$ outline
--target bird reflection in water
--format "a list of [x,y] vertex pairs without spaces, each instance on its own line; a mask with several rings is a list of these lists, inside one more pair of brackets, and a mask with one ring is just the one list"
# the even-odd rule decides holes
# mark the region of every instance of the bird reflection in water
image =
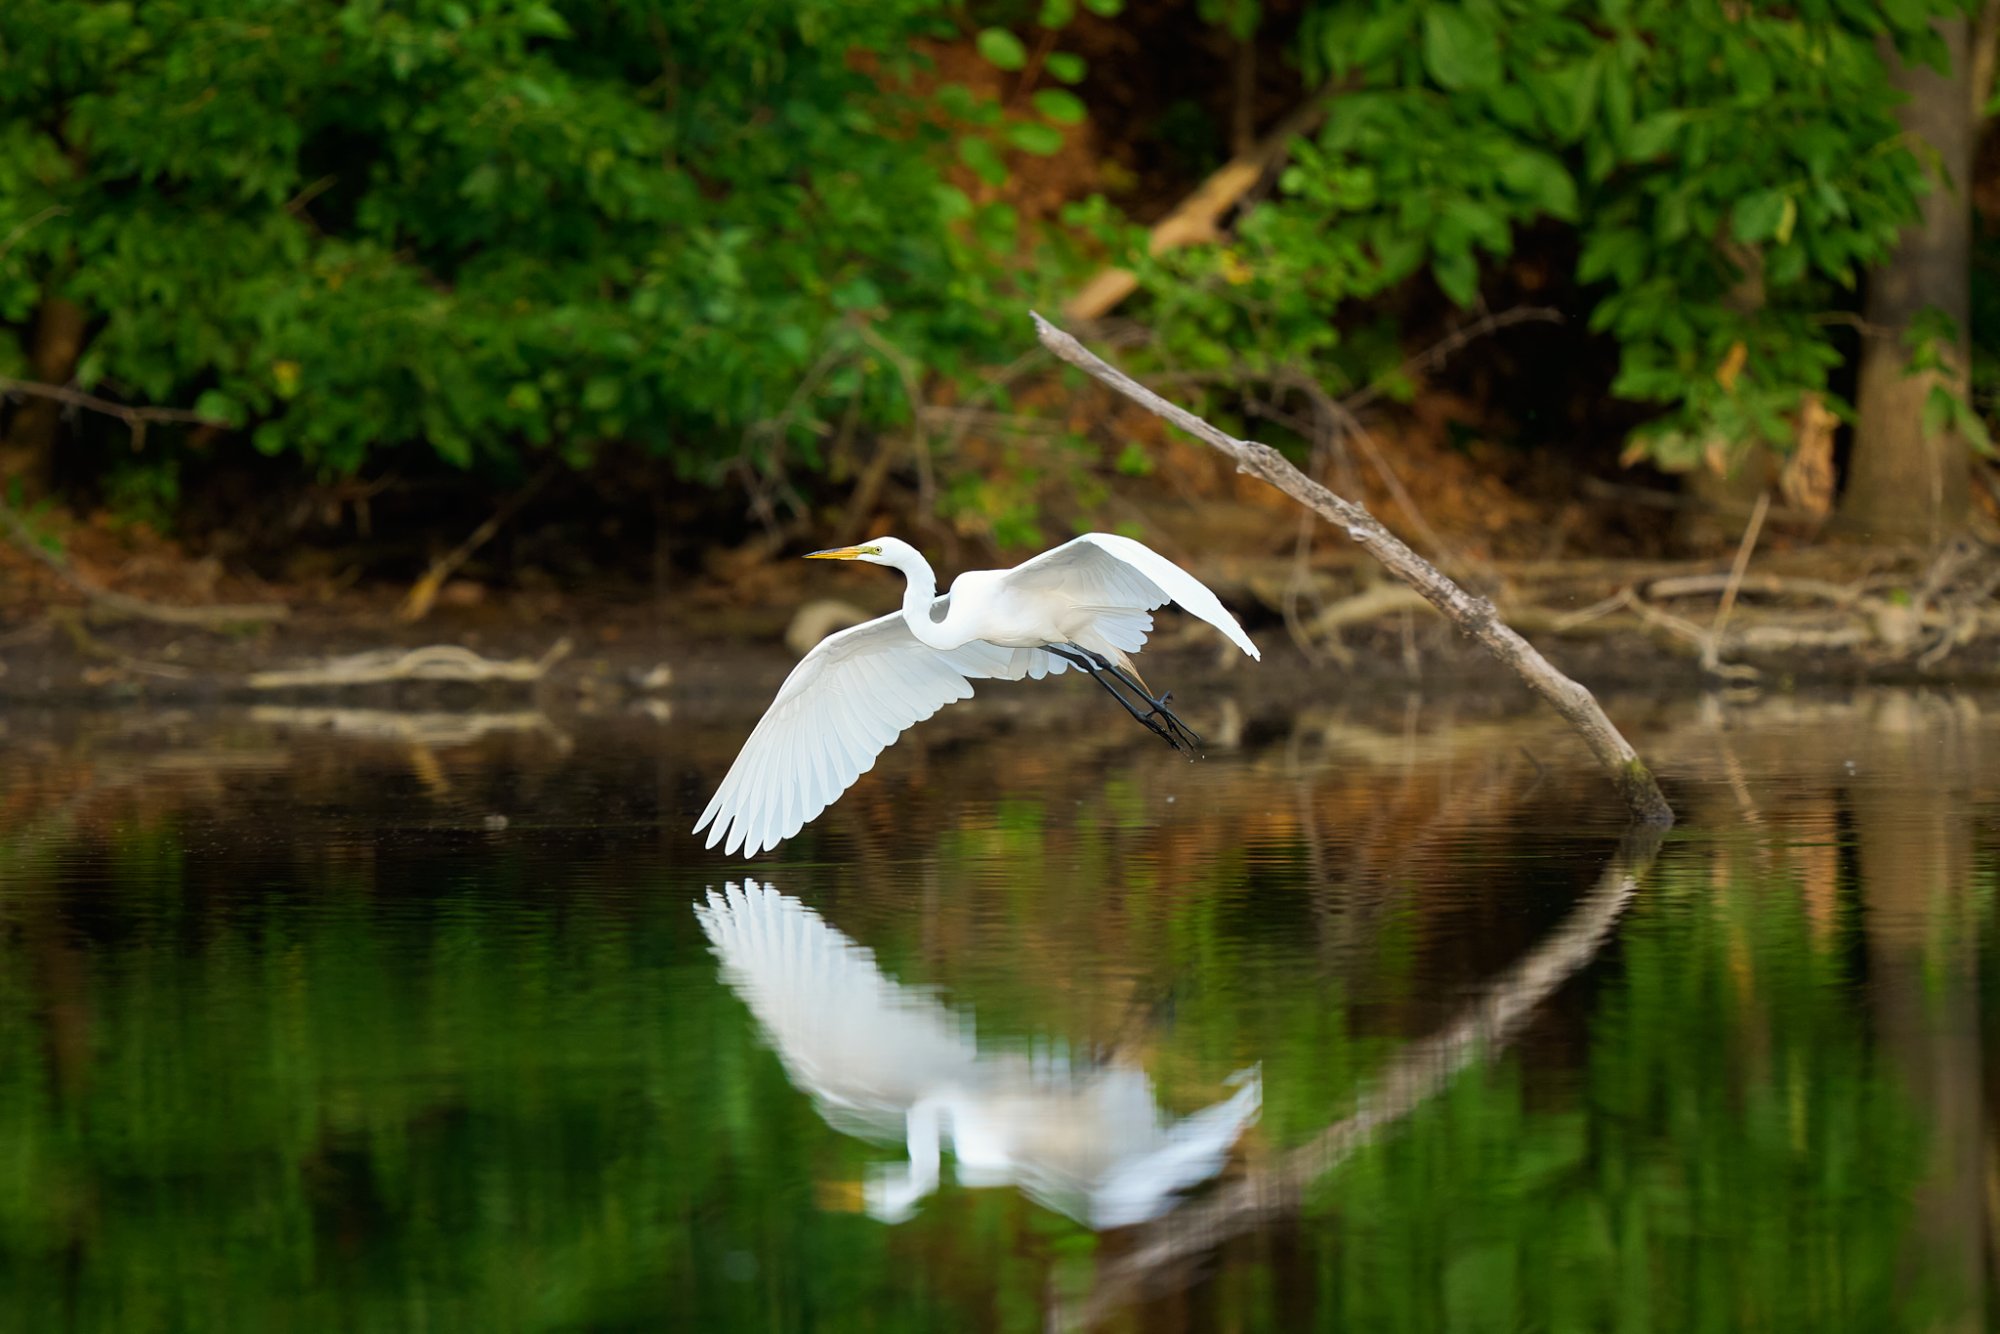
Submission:
[[1256,1068],[1233,1075],[1234,1096],[1176,1122],[1161,1111],[1146,1072],[1122,1060],[1077,1070],[1063,1054],[978,1050],[969,1016],[955,1014],[924,990],[902,986],[883,975],[871,955],[794,898],[747,880],[694,905],[728,982],[750,1008],[792,1079],[836,1130],[872,1141],[907,1144],[908,1163],[879,1167],[864,1190],[868,1212],[885,1223],[903,1221],[939,1183],[941,1153],[948,1139],[960,1184],[977,1187],[1015,1184],[1037,1201],[1095,1229],[1143,1223],[1172,1209],[1180,1193],[1218,1174],[1237,1139],[1261,1110],[1261,1082]]

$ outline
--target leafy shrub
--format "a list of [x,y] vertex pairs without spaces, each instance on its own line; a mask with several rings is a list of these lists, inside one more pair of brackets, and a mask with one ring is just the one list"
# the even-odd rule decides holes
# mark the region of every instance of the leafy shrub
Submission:
[[77,382],[136,399],[186,404],[249,431],[257,448],[327,474],[351,473],[382,448],[424,446],[454,466],[520,472],[525,452],[556,450],[582,464],[606,441],[635,441],[694,475],[814,442],[814,422],[855,409],[866,424],[907,421],[911,408],[890,356],[951,373],[1020,344],[1002,260],[1015,243],[1007,215],[978,215],[949,181],[952,143],[1001,131],[958,126],[924,95],[921,39],[945,33],[942,0],[468,0],[144,0],[14,0],[0,9],[0,375],[24,374],[35,309],[51,296],[79,302],[91,321]]
[[1924,164],[1900,130],[1879,40],[1919,59],[1943,58],[1932,17],[1963,8],[1953,0],[1908,0],[1894,5],[1792,0],[1327,0],[1310,11],[1299,41],[1309,77],[1341,85],[1323,128],[1292,157],[1278,199],[1247,214],[1231,246],[1179,253],[1144,266],[1173,355],[1202,364],[1302,368],[1336,387],[1380,376],[1395,352],[1346,345],[1328,313],[1425,272],[1457,306],[1475,305],[1484,268],[1511,255],[1521,227],[1548,218],[1574,226],[1581,250],[1574,275],[1595,294],[1590,327],[1615,336],[1622,355],[1614,393],[1662,408],[1636,445],[1665,467],[1691,467],[1714,442],[1788,444],[1801,395],[1827,393],[1837,326],[1864,267],[1885,257],[1927,188]]

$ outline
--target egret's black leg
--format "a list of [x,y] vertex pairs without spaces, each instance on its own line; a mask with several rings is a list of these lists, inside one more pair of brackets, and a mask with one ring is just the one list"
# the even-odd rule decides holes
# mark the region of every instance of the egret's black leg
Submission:
[[1182,748],[1180,742],[1166,729],[1152,720],[1149,714],[1143,713],[1105,677],[1096,663],[1084,652],[1051,645],[1046,650],[1084,671],[1103,688],[1132,716],[1150,730],[1178,748]]
[[[1202,740],[1168,707],[1171,691],[1156,698],[1130,675],[1100,655],[1077,646],[1061,646],[1049,645],[1047,651],[1086,671],[1136,719],[1171,745],[1192,757]],[[1114,679],[1138,696],[1148,707],[1145,713],[1111,683]]]
[[1164,692],[1155,698],[1146,687],[1127,671],[1100,655],[1084,650],[1085,654],[1099,666],[1139,695],[1150,707],[1148,716],[1159,716],[1167,727],[1180,734],[1188,749],[1198,748],[1203,740],[1168,707],[1172,691]]

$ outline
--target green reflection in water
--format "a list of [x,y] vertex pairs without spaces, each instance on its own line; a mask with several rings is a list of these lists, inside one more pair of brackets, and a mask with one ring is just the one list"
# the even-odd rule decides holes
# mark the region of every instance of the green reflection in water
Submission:
[[[551,834],[404,843],[366,836],[372,805],[355,797],[360,833],[303,850],[181,798],[92,818],[87,805],[15,818],[0,847],[0,1313],[9,1329],[1040,1329],[1052,1295],[1082,1304],[1105,1274],[1176,1219],[1102,1237],[1007,1190],[944,1188],[897,1228],[859,1212],[860,1182],[897,1153],[839,1135],[794,1087],[717,971],[689,907],[712,879],[681,845],[588,846]],[[1949,1237],[1985,1227],[1945,1185],[1987,1172],[1978,1038],[1988,1003],[1974,986],[1988,947],[1991,896],[1946,877],[1882,904],[1857,870],[1884,848],[1823,783],[1809,838],[1799,817],[1738,826],[1724,801],[1665,848],[1607,946],[1499,1057],[1461,1076],[1317,1184],[1298,1211],[1274,1211],[1106,1322],[1111,1328],[1684,1330],[1938,1328],[1978,1313]],[[1080,808],[1064,789],[1001,793],[917,858],[772,875],[872,951],[900,983],[943,986],[989,1035],[1130,1053],[1179,1115],[1212,1103],[1227,1073],[1261,1061],[1266,1111],[1232,1174],[1257,1173],[1337,1119],[1404,1044],[1436,1029],[1564,920],[1610,846],[1525,810],[1364,873],[1360,842],[1313,850],[1301,838],[1156,824],[1126,776]],[[1896,867],[1956,866],[1990,886],[1993,853],[1972,836],[1986,779],[1974,775],[1931,840],[1961,840],[1950,857],[1902,847]],[[1955,1085],[1922,1040],[1969,1025],[1975,1069]],[[1978,1132],[1970,1146],[1945,1144],[1937,1108],[1970,1096]],[[1226,779],[1253,810],[1270,775],[1247,765]],[[1970,895],[1966,918],[1931,912],[1952,893]],[[329,782],[368,789],[380,778],[359,766]],[[1887,933],[1896,906],[1921,920]]]

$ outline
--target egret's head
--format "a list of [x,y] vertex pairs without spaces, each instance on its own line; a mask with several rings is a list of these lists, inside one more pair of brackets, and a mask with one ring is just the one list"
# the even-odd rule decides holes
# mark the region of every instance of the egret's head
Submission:
[[899,566],[906,555],[916,555],[913,547],[895,537],[883,537],[852,546],[829,549],[808,553],[805,559],[846,560],[857,560],[885,566]]

